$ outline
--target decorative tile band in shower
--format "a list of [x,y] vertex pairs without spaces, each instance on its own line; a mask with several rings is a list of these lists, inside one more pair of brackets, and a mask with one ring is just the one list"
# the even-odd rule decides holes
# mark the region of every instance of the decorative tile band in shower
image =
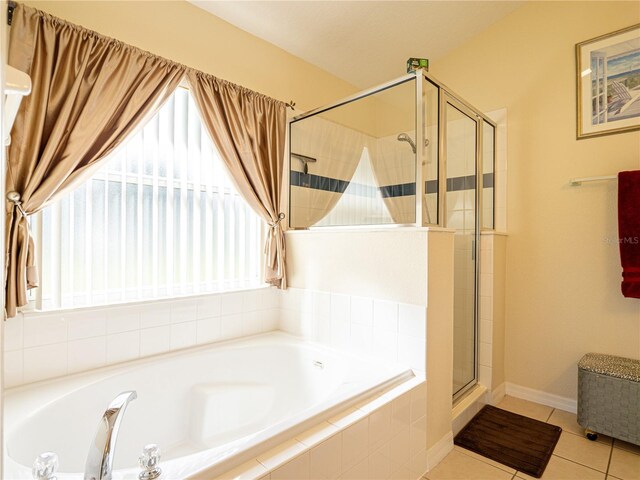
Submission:
[[[398,197],[411,195],[415,195],[415,183],[410,183],[378,187],[337,179],[311,174],[306,174],[296,171],[291,171],[290,180],[291,185],[301,187],[332,192],[339,193],[352,193],[359,196],[373,197],[380,192],[383,198],[393,197]],[[346,187],[350,187],[348,192]]]
[[[360,184],[343,180],[295,171],[290,171],[290,180],[291,186],[295,186],[338,193],[352,193],[359,196],[374,197],[379,190],[383,198],[396,197],[415,195],[415,183],[409,183],[383,186],[378,188],[370,185]],[[447,191],[453,191],[470,190],[475,188],[475,175],[447,178]],[[429,180],[425,182],[425,190],[427,194],[437,193],[438,189],[438,180]],[[494,173],[485,173],[483,176],[483,188],[494,188]],[[350,185],[355,188],[348,192],[347,189]]]
[[[475,184],[476,176],[474,175],[467,176],[447,178],[447,192],[455,191],[468,190],[475,188]],[[425,190],[427,194],[437,193],[438,189],[438,180],[429,180],[425,182]],[[483,188],[494,188],[494,173],[485,173],[483,176]]]

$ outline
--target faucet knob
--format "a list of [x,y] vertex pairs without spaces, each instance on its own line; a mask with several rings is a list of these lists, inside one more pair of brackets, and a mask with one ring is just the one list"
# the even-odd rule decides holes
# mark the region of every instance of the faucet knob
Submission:
[[142,454],[139,458],[139,465],[143,470],[139,475],[139,480],[151,480],[155,479],[161,475],[162,471],[159,465],[161,454],[160,448],[155,444],[148,444],[143,449]]
[[32,473],[33,479],[38,480],[56,480],[55,473],[58,467],[58,456],[53,452],[44,452],[37,457],[33,464]]

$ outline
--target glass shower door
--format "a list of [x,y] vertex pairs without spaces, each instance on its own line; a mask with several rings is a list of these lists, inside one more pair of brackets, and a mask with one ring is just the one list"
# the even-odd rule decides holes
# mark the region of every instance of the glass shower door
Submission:
[[455,229],[454,274],[454,298],[453,395],[455,400],[476,383],[477,379],[476,316],[478,239],[477,202],[478,133],[479,129],[477,117],[473,112],[449,96],[445,96],[445,100],[446,198],[445,227]]

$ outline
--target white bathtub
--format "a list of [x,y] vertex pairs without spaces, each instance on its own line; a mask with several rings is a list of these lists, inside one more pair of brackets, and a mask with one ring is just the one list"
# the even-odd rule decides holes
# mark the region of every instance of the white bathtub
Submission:
[[114,464],[114,479],[137,479],[137,459],[144,444],[157,443],[162,450],[162,479],[182,479],[205,469],[210,476],[217,475],[323,420],[379,390],[412,378],[412,372],[404,367],[373,362],[342,352],[303,341],[283,333],[275,332],[244,339],[168,354],[9,390],[5,397],[5,434],[4,457],[5,479],[31,479],[31,466],[37,455],[45,451],[57,452],[60,462],[58,478],[81,478],[89,446],[103,412],[112,399],[121,391],[136,390],[139,397],[126,409],[118,438]]

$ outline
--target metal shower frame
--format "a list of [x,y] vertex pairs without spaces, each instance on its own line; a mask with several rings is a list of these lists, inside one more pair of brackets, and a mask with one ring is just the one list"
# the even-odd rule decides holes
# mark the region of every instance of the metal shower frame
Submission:
[[[494,150],[493,155],[493,171],[495,176],[495,151],[497,127],[496,123],[462,98],[432,75],[422,69],[413,72],[339,100],[295,116],[288,120],[289,140],[291,136],[291,124],[356,101],[407,82],[414,81],[415,89],[415,107],[416,145],[423,148],[416,148],[416,199],[415,222],[408,224],[399,224],[383,225],[390,228],[410,225],[418,227],[429,226],[438,226],[443,227],[446,209],[446,175],[441,175],[446,169],[446,115],[445,108],[447,101],[466,114],[476,118],[476,162],[476,204],[479,215],[476,215],[477,232],[494,229],[482,227],[482,205],[483,129],[483,120],[493,127]],[[423,200],[426,194],[426,182],[425,121],[426,109],[424,95],[425,82],[429,82],[438,89],[438,195],[437,222],[427,223],[423,217]],[[495,223],[495,181],[494,183],[494,225]],[[425,168],[417,167],[425,164]],[[310,227],[314,228],[329,228],[327,227]],[[289,210],[292,205],[289,200]]]
[[[476,122],[476,143],[475,238],[474,253],[475,257],[474,302],[474,379],[452,396],[454,402],[463,397],[478,381],[478,330],[480,273],[479,264],[482,231],[491,231],[495,229],[496,153],[497,127],[496,123],[445,85],[423,69],[410,73],[329,104],[306,112],[289,119],[288,124],[289,142],[291,138],[291,125],[298,121],[339,107],[414,80],[415,90],[415,142],[417,146],[415,157],[416,164],[415,177],[416,187],[415,202],[415,223],[383,225],[389,228],[410,226],[419,227],[445,227],[446,197],[446,162],[447,158],[446,143],[447,126],[446,107],[448,103]],[[437,202],[437,217],[436,222],[427,223],[423,215],[423,205],[426,201],[427,158],[425,148],[426,100],[424,94],[427,81],[438,89],[438,144],[437,179],[438,183]],[[483,228],[483,168],[484,162],[483,135],[484,121],[493,127],[493,203],[492,228]],[[289,185],[289,209],[291,209],[291,189]],[[329,227],[310,227],[320,229]]]

